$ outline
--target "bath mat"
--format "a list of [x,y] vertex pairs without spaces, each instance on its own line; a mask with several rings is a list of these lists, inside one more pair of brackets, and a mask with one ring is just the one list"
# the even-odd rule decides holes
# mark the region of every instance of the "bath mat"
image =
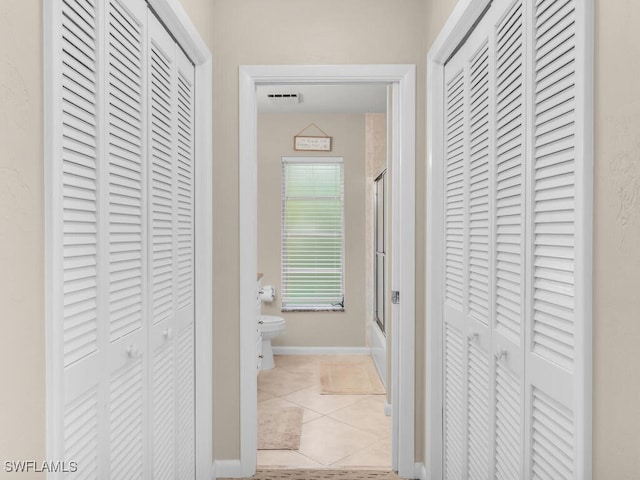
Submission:
[[350,362],[320,361],[320,370],[321,394],[326,395],[366,395],[385,394],[385,390],[373,362],[367,359],[367,361],[359,362]]
[[299,407],[287,407],[275,408],[262,408],[259,413],[258,430],[258,450],[299,450],[300,442],[303,414],[303,409]]

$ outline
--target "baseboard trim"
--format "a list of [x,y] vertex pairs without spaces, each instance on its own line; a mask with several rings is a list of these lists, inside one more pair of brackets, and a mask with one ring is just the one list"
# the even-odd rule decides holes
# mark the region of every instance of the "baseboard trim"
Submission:
[[385,401],[384,408],[384,412],[385,416],[391,416],[392,414],[392,404]]
[[216,476],[213,478],[243,478],[241,461],[238,458],[233,460],[215,460],[214,464],[215,474]]
[[371,351],[370,347],[306,347],[284,346],[273,346],[273,353],[277,355],[370,355]]
[[415,478],[419,479],[420,480],[427,480],[427,471],[424,462],[416,462],[415,465]]

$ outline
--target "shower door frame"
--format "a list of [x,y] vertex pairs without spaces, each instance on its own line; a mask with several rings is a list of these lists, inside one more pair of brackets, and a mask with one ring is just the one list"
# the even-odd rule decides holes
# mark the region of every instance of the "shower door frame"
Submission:
[[[387,302],[386,287],[387,281],[387,224],[388,220],[387,215],[387,169],[385,168],[374,180],[375,199],[374,228],[374,264],[373,268],[374,282],[374,316],[375,322],[383,334],[386,336],[387,322],[386,314]],[[383,255],[382,260],[382,275],[380,275],[378,257],[379,253]],[[382,282],[382,298],[379,298],[379,282]],[[379,248],[380,238],[381,234],[383,247],[381,252]],[[382,216],[382,233],[380,230],[380,216]],[[382,185],[382,200],[380,197],[380,185]],[[378,315],[381,311],[382,318]],[[382,303],[381,309],[379,302]]]

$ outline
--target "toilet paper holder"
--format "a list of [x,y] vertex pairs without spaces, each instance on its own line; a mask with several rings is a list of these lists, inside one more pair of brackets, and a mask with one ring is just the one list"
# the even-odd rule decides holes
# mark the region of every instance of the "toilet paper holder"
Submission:
[[276,292],[276,288],[272,286],[268,285],[262,287],[259,291],[259,296],[261,301],[266,302],[272,302],[275,300]]

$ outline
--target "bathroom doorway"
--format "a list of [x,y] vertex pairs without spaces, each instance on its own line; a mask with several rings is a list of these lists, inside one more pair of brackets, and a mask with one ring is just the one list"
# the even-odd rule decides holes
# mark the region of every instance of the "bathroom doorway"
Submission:
[[[375,319],[383,317],[384,302],[378,302],[377,316],[375,309],[375,224],[384,229],[382,203],[378,222],[375,217],[376,179],[387,170],[387,137],[388,83],[343,85],[257,85],[257,162],[258,218],[257,222],[259,289],[277,294],[262,297],[258,313],[262,322],[261,369],[258,373],[258,469],[307,468],[342,468],[391,469],[391,403],[385,388],[388,378],[387,339]],[[325,141],[324,145],[296,144],[292,140]],[[378,268],[384,275],[384,259],[378,255]],[[382,186],[377,194],[383,202]],[[386,292],[380,281],[379,293]],[[283,328],[273,328],[274,320]]]
[[250,476],[255,472],[257,447],[257,392],[255,335],[256,321],[255,300],[257,253],[257,132],[256,86],[266,84],[281,86],[296,84],[390,84],[393,109],[389,113],[393,127],[391,158],[391,169],[398,174],[392,177],[393,191],[399,192],[393,199],[391,256],[395,259],[391,277],[391,289],[402,293],[402,302],[393,304],[392,360],[393,372],[391,376],[392,404],[392,466],[401,476],[410,477],[414,475],[414,327],[415,281],[414,276],[415,146],[415,67],[411,65],[377,65],[373,66],[246,66],[240,68],[240,169],[242,173],[240,187],[240,272],[241,292],[240,305],[241,327],[241,448],[240,469],[243,476]]

